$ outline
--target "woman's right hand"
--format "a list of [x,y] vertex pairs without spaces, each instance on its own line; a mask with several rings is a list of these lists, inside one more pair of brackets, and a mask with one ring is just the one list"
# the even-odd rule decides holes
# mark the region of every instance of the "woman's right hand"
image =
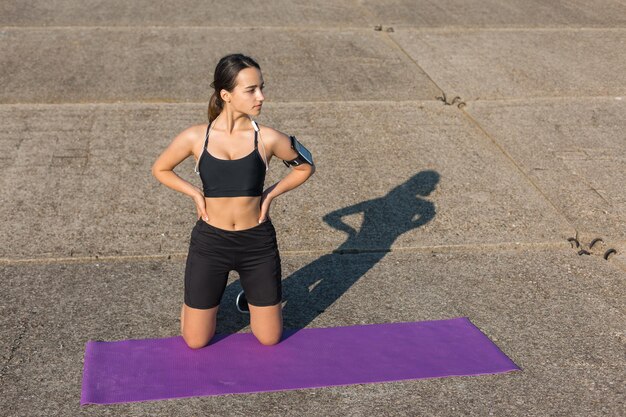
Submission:
[[202,218],[205,222],[208,222],[208,216],[206,212],[206,204],[204,196],[200,193],[193,195],[193,199],[196,206],[198,217],[198,219]]

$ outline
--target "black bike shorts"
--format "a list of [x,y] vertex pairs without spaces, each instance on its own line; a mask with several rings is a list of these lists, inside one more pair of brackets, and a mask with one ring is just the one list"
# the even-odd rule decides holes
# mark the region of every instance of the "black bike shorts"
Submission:
[[184,301],[187,306],[199,309],[208,309],[219,305],[226,286],[229,271],[233,270],[237,271],[248,303],[254,306],[270,306],[282,302],[281,263],[275,229],[270,219],[251,228],[235,231],[231,231],[215,227],[199,219],[192,230],[188,255],[186,263],[184,287]]

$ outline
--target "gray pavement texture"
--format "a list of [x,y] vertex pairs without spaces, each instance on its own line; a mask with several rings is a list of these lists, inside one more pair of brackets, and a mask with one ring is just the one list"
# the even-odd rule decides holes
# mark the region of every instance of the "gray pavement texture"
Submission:
[[[7,0],[0,3],[0,219],[0,353],[0,415],[5,416],[292,416],[626,416],[626,187],[626,3],[622,0],[525,0],[236,1],[220,3],[188,0],[174,2],[134,1]],[[193,124],[205,123],[213,69],[221,56],[237,51],[251,56],[260,63],[266,84],[266,103],[258,121],[302,139],[315,155],[317,172],[308,182],[273,201],[271,211],[282,257],[285,328],[295,328],[428,320],[467,316],[523,370],[506,374],[445,378],[84,407],[79,405],[85,343],[90,340],[166,337],[178,334],[186,249],[196,209],[187,197],[161,186],[150,174],[151,163],[177,133]],[[236,311],[233,300],[240,289],[237,274],[232,271],[218,317],[218,333],[249,332],[249,320]],[[272,185],[289,172],[280,161],[273,161],[265,185]],[[191,159],[178,166],[177,174],[198,184]]]

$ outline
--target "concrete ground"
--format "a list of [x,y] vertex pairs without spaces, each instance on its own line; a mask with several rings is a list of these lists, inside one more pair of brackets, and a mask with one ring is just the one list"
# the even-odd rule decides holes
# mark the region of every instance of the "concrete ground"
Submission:
[[[0,353],[0,414],[4,416],[112,416],[281,415],[342,416],[624,416],[625,408],[626,330],[626,3],[622,0],[526,0],[415,0],[233,1],[216,4],[195,0],[171,2],[135,1],[6,0],[0,3],[0,202]],[[196,211],[190,199],[159,184],[150,174],[150,164],[176,134],[191,124],[204,123],[213,70],[220,57],[236,51],[252,56],[260,63],[266,84],[266,102],[258,121],[298,137],[314,153],[318,172],[306,183],[273,201],[271,212],[281,251],[285,298],[285,327],[294,328],[444,319],[466,315],[521,368],[520,372],[249,394],[79,407],[85,342],[178,335],[186,250]],[[240,285],[233,271],[218,316],[219,333],[250,332],[249,323],[232,305]],[[274,159],[265,184],[270,187],[289,171]],[[179,175],[198,184],[191,159],[177,167]],[[349,234],[334,227],[341,221],[355,230]]]

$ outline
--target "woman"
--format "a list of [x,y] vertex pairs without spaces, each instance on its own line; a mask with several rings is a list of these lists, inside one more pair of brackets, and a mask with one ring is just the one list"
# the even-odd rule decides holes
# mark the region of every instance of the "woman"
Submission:
[[[188,346],[196,350],[207,345],[215,333],[217,313],[230,270],[237,270],[248,303],[251,329],[261,344],[270,345],[278,343],[282,335],[282,305],[281,266],[275,231],[269,215],[270,204],[274,198],[301,185],[315,172],[314,165],[306,163],[292,147],[290,137],[279,131],[252,121],[252,117],[259,115],[265,98],[263,92],[264,84],[259,65],[250,57],[240,54],[231,54],[222,58],[216,66],[212,86],[215,90],[209,102],[209,124],[191,126],[179,134],[153,164],[152,173],[161,183],[192,198],[199,217],[192,231],[185,272],[184,301],[181,312],[181,333]],[[273,156],[297,165],[280,181],[263,191],[265,173]],[[191,154],[196,158],[196,170],[199,174],[203,185],[202,190],[179,177],[172,170]]]

